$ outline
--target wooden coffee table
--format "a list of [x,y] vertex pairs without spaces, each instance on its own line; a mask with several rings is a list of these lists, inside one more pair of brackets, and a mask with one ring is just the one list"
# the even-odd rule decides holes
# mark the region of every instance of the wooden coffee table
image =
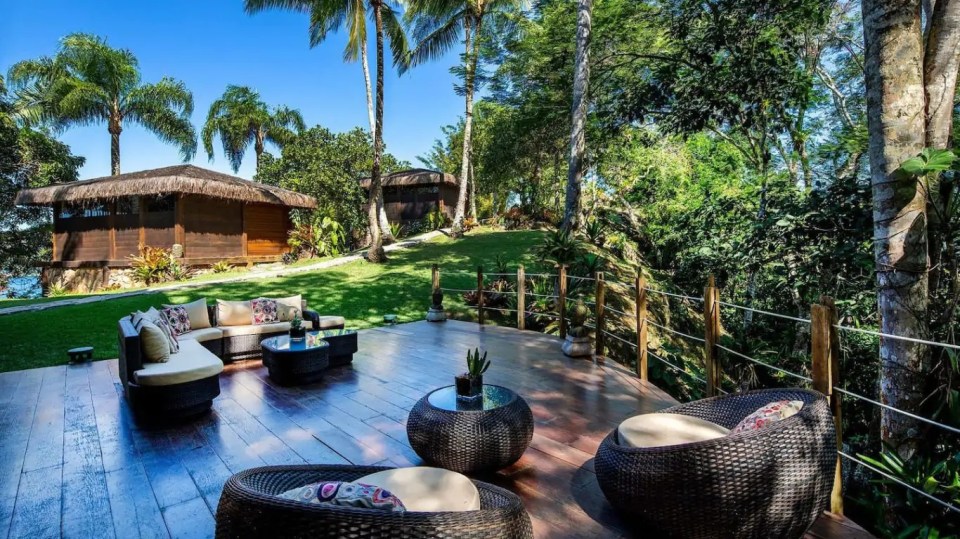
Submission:
[[315,382],[322,378],[324,371],[329,367],[329,354],[330,344],[318,337],[317,332],[307,332],[307,338],[302,341],[291,342],[288,335],[280,336],[266,339],[261,342],[263,364],[267,367],[270,378],[281,385],[295,385]]

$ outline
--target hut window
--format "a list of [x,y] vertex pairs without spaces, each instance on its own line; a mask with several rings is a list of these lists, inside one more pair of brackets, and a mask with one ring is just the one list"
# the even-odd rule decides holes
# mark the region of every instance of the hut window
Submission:
[[174,212],[175,200],[171,194],[166,196],[148,198],[146,204],[146,211],[149,213],[155,213]]
[[108,207],[104,204],[100,203],[89,205],[83,208],[83,217],[101,217],[109,215],[109,211]]
[[109,209],[105,204],[97,203],[91,203],[93,204],[79,205],[63,204],[60,209],[58,217],[61,219],[66,219],[84,217],[101,217],[109,215]]
[[116,204],[116,213],[119,215],[135,215],[139,213],[139,207],[140,201],[139,197],[127,197],[119,199]]
[[424,194],[437,193],[439,189],[438,190],[438,186],[430,186],[426,187],[421,187],[416,189],[414,193],[420,194]]

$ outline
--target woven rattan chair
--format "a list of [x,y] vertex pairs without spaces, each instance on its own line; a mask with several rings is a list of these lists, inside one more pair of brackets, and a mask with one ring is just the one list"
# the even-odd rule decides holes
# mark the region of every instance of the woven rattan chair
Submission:
[[245,471],[230,477],[223,490],[216,515],[216,538],[248,537],[371,538],[402,537],[406,538],[533,539],[531,522],[519,498],[507,490],[479,481],[474,481],[479,491],[481,507],[479,511],[453,512],[390,512],[384,510],[309,504],[277,498],[277,494],[307,484],[320,481],[352,481],[369,474],[390,468],[335,465],[266,466]]
[[710,538],[799,538],[827,506],[833,479],[836,454],[835,429],[828,402],[821,393],[800,389],[775,389],[753,391],[692,402],[667,409],[662,412],[693,416],[730,428],[765,404],[781,400],[800,400],[805,404],[799,413],[765,428],[706,441],[661,447],[633,448],[619,444],[617,429],[604,439],[597,453],[595,463],[596,476],[603,492],[613,506],[648,530],[655,528],[657,537]]

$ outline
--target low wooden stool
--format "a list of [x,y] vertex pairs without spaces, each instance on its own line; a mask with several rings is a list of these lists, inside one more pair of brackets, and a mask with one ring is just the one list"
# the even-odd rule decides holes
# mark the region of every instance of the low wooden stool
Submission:
[[86,347],[79,347],[71,349],[67,351],[69,358],[69,363],[73,364],[92,361],[93,347],[88,346]]

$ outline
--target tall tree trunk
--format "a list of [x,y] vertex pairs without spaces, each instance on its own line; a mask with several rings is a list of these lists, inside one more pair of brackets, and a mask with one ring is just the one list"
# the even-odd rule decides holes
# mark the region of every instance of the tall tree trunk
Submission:
[[109,120],[108,131],[111,136],[111,175],[120,175],[120,135],[122,131],[122,127],[119,118],[113,117]]
[[[371,135],[374,136],[376,129],[376,124],[373,99],[372,86],[368,63],[368,55],[367,44],[364,40],[360,48],[361,62],[364,78],[367,102],[367,109]],[[396,239],[391,232],[389,220],[387,216],[381,189],[381,195],[377,200],[378,219],[383,243],[388,244],[394,243]]]
[[464,135],[461,160],[461,170],[459,178],[459,192],[454,214],[452,229],[455,236],[462,234],[468,191],[469,169],[471,158],[472,126],[473,122],[474,76],[476,65],[476,59],[473,53],[472,39],[474,39],[474,22],[476,22],[476,38],[479,40],[480,20],[474,21],[473,16],[468,10],[464,23],[465,43],[465,72],[464,76],[465,100],[465,116]]
[[371,176],[371,184],[368,201],[368,224],[371,240],[367,253],[367,260],[374,263],[381,263],[386,261],[386,255],[383,249],[378,217],[378,199],[382,198],[381,169],[383,117],[384,69],[384,41],[382,11],[382,1],[372,1],[370,5],[373,9],[376,28],[376,53],[377,65],[374,144],[374,152]]
[[259,172],[261,162],[261,158],[264,151],[264,144],[265,134],[262,129],[258,129],[255,138],[255,171]]
[[[916,178],[899,171],[901,162],[920,153],[925,145],[923,64],[924,58],[919,0],[864,0],[862,4],[866,68],[865,73],[871,178],[873,189],[874,236],[881,332],[916,338],[927,338],[928,274],[927,220],[925,198]],[[880,400],[891,407],[916,412],[925,394],[924,374],[929,353],[926,346],[901,340],[881,339],[880,347],[881,369]],[[883,408],[881,418],[881,437],[905,458],[914,454],[922,439],[918,421]]]
[[586,146],[585,134],[588,104],[587,97],[590,73],[589,68],[589,54],[592,26],[592,0],[578,0],[576,51],[574,73],[571,132],[564,218],[562,226],[565,230],[572,231],[579,228],[580,222],[582,181],[584,174],[584,157]]
[[471,163],[469,169],[469,190],[470,188],[469,197],[470,202],[469,209],[469,216],[476,220],[477,216],[476,189],[473,163]]

